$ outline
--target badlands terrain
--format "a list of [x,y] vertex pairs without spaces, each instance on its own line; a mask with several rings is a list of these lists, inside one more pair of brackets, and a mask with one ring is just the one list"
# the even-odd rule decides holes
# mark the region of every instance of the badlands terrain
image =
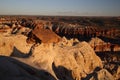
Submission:
[[120,17],[82,17],[48,16],[0,16],[0,80],[120,80]]

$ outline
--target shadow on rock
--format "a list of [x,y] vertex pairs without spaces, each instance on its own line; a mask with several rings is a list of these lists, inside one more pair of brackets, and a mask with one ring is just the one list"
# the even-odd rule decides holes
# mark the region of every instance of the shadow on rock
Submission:
[[17,60],[9,57],[1,56],[0,57],[0,80],[56,80],[51,74],[44,70],[39,70],[30,66],[31,65],[28,65]]
[[34,48],[34,44],[30,49],[28,53],[23,53],[15,47],[14,46],[13,51],[10,56],[14,57],[23,58],[27,58],[31,56],[33,52]]
[[101,70],[101,68],[97,67],[96,67],[93,72],[93,73],[88,74],[87,77],[82,79],[83,80],[90,80],[93,76],[95,80],[98,80],[98,74],[96,72]]
[[71,73],[71,70],[66,69],[65,67],[61,66],[56,67],[54,63],[52,63],[52,67],[54,72],[56,76],[59,80],[74,80]]

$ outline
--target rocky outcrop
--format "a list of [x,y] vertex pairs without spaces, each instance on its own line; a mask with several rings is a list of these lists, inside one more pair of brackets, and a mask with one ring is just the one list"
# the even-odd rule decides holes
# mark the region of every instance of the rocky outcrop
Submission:
[[34,43],[39,43],[37,42],[42,43],[58,43],[59,42],[61,38],[56,34],[50,30],[48,29],[43,29],[43,24],[38,24],[40,25],[36,25],[36,26],[28,35],[27,43],[28,42],[29,43],[33,42]]
[[23,34],[27,35],[28,33],[29,31],[30,33],[30,29],[19,25],[19,26],[14,27],[11,32],[11,34]]
[[95,72],[91,75],[94,75],[90,78],[88,77],[85,79],[90,80],[114,80],[113,76],[105,69],[103,69],[97,72]]
[[110,43],[107,43],[102,40],[101,39],[96,37],[97,38],[92,38],[89,42],[89,43],[94,50],[97,51],[110,51]]
[[115,80],[119,80],[120,78],[118,75],[120,74],[119,69],[120,71],[120,58],[119,51],[115,53],[110,54],[112,53],[109,53],[99,54],[99,56],[101,59],[103,63],[103,67],[109,71],[113,76]]
[[0,27],[0,34],[7,35],[11,33],[12,29],[9,27],[11,26],[5,25],[2,24],[1,26],[3,27]]
[[27,44],[26,41],[27,37],[23,35],[7,35],[9,36],[0,35],[0,55],[10,56],[10,55],[15,53],[16,54],[22,53],[27,54],[28,53],[30,48],[32,45],[31,44]]
[[4,25],[3,23],[1,28],[0,26],[0,34],[6,35],[17,34],[22,34],[27,35],[31,30],[32,29],[19,25],[21,24],[13,24],[11,23],[10,27],[9,25]]
[[97,52],[100,52],[111,51],[111,52],[118,51],[120,50],[120,45],[116,44],[113,44],[109,42],[106,42],[101,39],[97,37],[96,38],[92,38],[89,42],[90,46]]
[[[89,74],[96,73],[102,77],[104,77],[104,71],[103,73],[101,72],[99,73],[100,70],[102,70],[103,66],[101,59],[96,55],[93,49],[88,43],[84,42],[80,42],[76,39],[67,40],[65,37],[58,43],[53,45],[53,43],[46,44],[42,43],[38,46],[35,47],[33,52],[32,53],[29,57],[24,57],[24,55],[28,54],[32,45],[33,44],[27,44],[26,41],[27,37],[26,37],[22,35],[15,35],[7,36],[1,35],[0,51],[0,55],[4,55],[13,57],[27,64],[31,65],[36,68],[42,70],[40,69],[47,71],[47,74],[50,73],[50,75],[54,76],[55,79],[52,78],[52,80],[58,79],[63,80],[83,80],[89,77]],[[33,70],[31,71],[31,68],[29,68],[29,67],[25,68],[18,62],[11,62],[11,59],[8,59],[4,58],[7,60],[5,65],[9,66],[8,64],[9,64],[15,67],[14,68],[19,70],[20,67],[20,71],[23,70],[23,72],[22,73],[16,70],[12,72],[13,68],[10,67],[9,69],[10,69],[6,78],[8,80],[7,78],[10,76],[13,78],[10,78],[14,80],[14,75],[19,75],[23,74],[26,78],[26,74],[27,74],[33,77],[37,77],[37,78],[42,79],[41,77],[38,77],[38,73],[40,73]],[[51,78],[47,76],[46,73],[43,72],[42,76],[44,75],[45,78]],[[116,75],[117,80],[118,78],[119,72],[119,68],[118,71]],[[5,68],[5,66],[4,66],[2,71],[4,72]],[[36,72],[34,76],[31,72]],[[105,75],[109,77],[106,79],[109,79],[111,77],[107,75]],[[105,73],[110,74],[106,71],[105,69]],[[14,74],[14,72],[17,73],[21,73],[19,74]],[[19,80],[19,78],[17,77],[15,77],[16,80],[16,78]],[[106,68],[109,72],[110,70],[107,69],[107,66]],[[98,70],[96,72],[96,69],[100,69]],[[30,69],[30,70],[29,72],[28,68]],[[9,74],[13,74],[12,76]],[[4,79],[6,79],[5,78],[1,77]],[[3,57],[2,59],[4,60]],[[40,76],[41,76],[41,74],[39,75]],[[25,69],[25,73],[24,71]],[[27,69],[27,73],[26,71]],[[93,74],[92,76],[94,76]],[[92,78],[91,76],[90,78]],[[15,72],[16,71],[18,72]]]
[[53,24],[52,30],[58,34],[58,35],[62,36],[66,36],[68,38],[79,38],[77,39],[81,40],[81,38],[88,38],[102,36],[108,36],[112,37],[116,35],[117,32],[118,34],[118,30],[117,30],[113,28],[109,28],[107,29],[95,26],[89,26],[79,25],[75,25],[64,23],[56,23],[58,24]]
[[[113,65],[112,67],[112,64],[106,64],[107,63],[111,63],[111,61],[108,61],[106,59],[106,63],[103,59],[101,62],[101,59],[96,55],[94,51],[91,47],[92,46],[103,43],[108,44],[98,38],[92,40],[89,44],[86,42],[78,42],[80,41],[74,38],[74,39],[67,40],[67,38],[63,37],[60,41],[53,45],[53,42],[57,40],[56,39],[60,38],[55,35],[57,37],[54,38],[54,34],[53,32],[53,37],[51,32],[50,30],[51,35],[50,37],[51,37],[50,43],[48,42],[44,42],[46,38],[47,39],[50,39],[48,35],[43,31],[44,34],[42,34],[42,31],[41,31],[40,35],[37,30],[35,30],[39,28],[36,28],[32,29],[37,31],[35,33],[33,30],[33,33],[37,34],[39,39],[40,38],[45,34],[47,37],[43,38],[43,43],[41,43],[41,45],[35,47],[34,50],[29,57],[25,57],[30,51],[32,44],[28,44],[26,41],[27,37],[23,35],[19,34],[9,35],[5,35],[1,34],[0,37],[0,55],[2,55],[14,57],[20,57],[15,59],[17,59],[30,65],[34,64],[33,68],[34,67],[38,67],[36,68],[39,69],[45,70],[45,75],[43,71],[43,73],[39,75],[40,76],[39,78],[37,72],[35,71],[35,75],[30,79],[34,79],[35,76],[36,77],[35,80],[38,78],[42,79],[41,76],[42,75],[43,76],[44,74],[45,79],[51,78],[51,80],[60,79],[61,80],[81,80],[88,79],[88,78],[92,80],[92,79],[96,79],[96,73],[97,75],[97,79],[99,80],[102,78],[109,79],[113,79],[113,76],[114,76],[115,79],[119,79],[119,66]],[[3,66],[1,65],[0,67],[2,67],[1,74],[6,71],[6,66],[9,66],[8,74],[7,75],[6,80],[9,80],[7,79],[10,75],[11,76],[10,79],[18,79],[18,80],[22,78],[22,79],[25,77],[17,77],[15,76],[23,74],[26,78],[24,79],[28,79],[28,75],[29,76],[33,75],[31,73],[31,68],[27,67],[27,68],[24,67],[19,64],[19,62],[11,62],[11,59],[7,59],[5,66]],[[14,68],[22,70],[24,72],[20,72],[16,70],[14,72],[12,67],[11,69],[11,65],[15,67]],[[51,73],[48,75],[54,76],[54,79],[52,78],[47,76],[48,73]],[[5,80],[4,75],[1,79]],[[28,68],[30,69],[30,72],[26,70]],[[89,77],[91,73],[92,75],[93,76]],[[115,71],[117,71],[115,73],[111,73]],[[113,60],[116,61],[115,57]],[[40,30],[42,30],[43,29],[41,27]],[[50,29],[44,29],[45,30],[49,30]],[[95,48],[99,50],[101,49],[97,48]],[[104,66],[105,70],[101,68],[103,68]],[[100,69],[98,70],[96,72],[96,69]],[[108,57],[109,60],[111,60],[109,58],[111,57]],[[102,61],[103,61],[104,64],[102,64]],[[112,76],[111,76],[111,74],[114,75]],[[33,73],[34,71],[34,70],[32,71]],[[14,74],[17,73],[19,74]],[[47,70],[47,74],[46,72]],[[11,75],[12,73],[12,77]]]
[[[62,80],[115,80],[113,79],[118,80],[120,79],[119,74],[120,76],[120,60],[119,56],[120,46],[117,44],[120,44],[119,39],[119,35],[120,31],[112,28],[95,27],[98,25],[93,26],[82,22],[83,24],[77,23],[80,21],[76,22],[70,23],[66,21],[65,22],[57,20],[52,21],[52,19],[47,21],[43,20],[27,19],[23,19],[19,18],[14,21],[10,19],[6,20],[2,23],[0,24],[0,80],[19,80],[23,79],[28,80],[40,80],[38,79],[47,80],[57,80],[55,79]],[[79,40],[83,41],[84,40],[89,41],[89,44],[85,42],[79,42]],[[41,43],[40,45],[36,46],[32,44],[34,43]],[[22,34],[26,35],[28,34],[28,37],[21,35]],[[10,57],[5,57],[1,56],[1,55],[8,56]],[[62,40],[59,36],[63,36]],[[33,43],[31,44],[27,44],[29,43]],[[94,51],[96,51],[96,55],[95,53]],[[69,19],[72,21],[74,20]],[[30,28],[25,28],[28,27]],[[26,41],[27,38],[27,43]]]
[[114,80],[113,76],[107,71],[107,70],[103,69],[97,72],[98,76],[98,80]]
[[97,56],[96,55],[93,50],[86,42],[81,42],[83,43],[80,43],[74,46],[70,46],[64,47],[60,45],[61,46],[57,46],[57,45],[53,47],[52,44],[48,46],[42,47],[45,45],[43,44],[39,45],[41,46],[36,47],[34,52],[32,56],[31,57],[32,62],[43,69],[45,69],[46,70],[59,79],[66,80],[73,80],[71,79],[79,80],[83,77],[85,77],[88,75],[86,74],[92,73],[95,68],[98,67],[102,68],[102,63],[99,57]]

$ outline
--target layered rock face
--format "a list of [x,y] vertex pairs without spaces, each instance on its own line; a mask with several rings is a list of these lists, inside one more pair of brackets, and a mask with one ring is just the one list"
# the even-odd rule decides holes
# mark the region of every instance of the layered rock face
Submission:
[[93,25],[94,26],[89,25],[91,26],[77,24],[73,24],[62,22],[64,23],[60,22],[54,22],[52,23],[53,27],[52,25],[52,30],[56,33],[61,36],[64,36],[68,38],[78,38],[80,40],[87,40],[84,38],[89,38],[101,36],[104,37],[108,36],[107,37],[109,36],[111,38],[117,36],[118,36],[119,32],[120,34],[119,30],[118,30],[114,28],[107,28],[95,26]]

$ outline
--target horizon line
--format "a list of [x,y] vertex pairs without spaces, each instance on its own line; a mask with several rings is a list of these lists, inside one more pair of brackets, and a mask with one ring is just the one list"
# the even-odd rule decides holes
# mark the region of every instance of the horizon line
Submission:
[[120,17],[120,16],[110,15],[112,16],[108,15],[110,16],[104,15],[93,15],[95,16],[89,15],[80,15],[82,16],[78,15],[43,15],[31,14],[0,14],[0,16],[64,16],[68,17],[66,16],[71,17]]

